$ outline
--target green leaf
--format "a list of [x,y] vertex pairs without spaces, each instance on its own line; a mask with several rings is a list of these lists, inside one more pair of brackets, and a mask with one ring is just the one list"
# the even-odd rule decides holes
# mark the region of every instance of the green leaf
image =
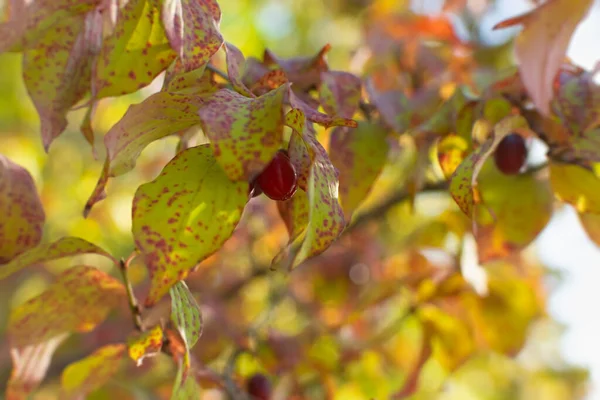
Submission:
[[63,371],[61,377],[61,385],[63,390],[68,398],[81,398],[93,391],[100,388],[108,382],[112,376],[116,374],[119,370],[126,347],[123,343],[106,345],[101,347],[88,356],[78,361],[69,364]]
[[600,214],[600,180],[595,173],[579,166],[568,164],[551,162],[550,165],[550,181],[556,197],[562,201],[571,204],[578,212],[583,213],[587,212]]
[[193,347],[201,335],[202,331],[202,318],[199,307],[194,297],[184,282],[180,281],[173,286],[170,290],[171,300],[171,319],[185,341],[189,349]]
[[338,115],[347,118],[351,118],[357,110],[361,97],[361,90],[362,84],[360,78],[348,72],[336,71],[326,71],[321,74],[321,85],[319,89],[319,96],[321,104],[326,113],[332,115]]
[[477,180],[479,172],[487,159],[493,152],[502,139],[507,135],[521,129],[526,129],[527,123],[523,117],[519,116],[511,116],[505,118],[495,125],[493,135],[487,139],[460,164],[452,176],[450,182],[450,193],[460,208],[468,217],[472,218],[475,205],[479,203],[480,201],[477,185]]
[[[294,129],[298,128],[303,125],[301,133],[305,144],[314,157],[307,186],[308,204],[309,213],[308,224],[300,245],[297,240],[288,246],[288,250],[293,250],[292,259],[286,261],[293,268],[307,259],[315,256],[326,250],[339,236],[345,228],[344,213],[338,201],[338,174],[327,153],[315,137],[315,133],[311,125],[302,123],[306,119],[299,109],[292,109],[286,116],[286,124]],[[281,261],[282,252],[272,262],[277,263]],[[302,191],[296,195],[303,195]]]
[[[38,245],[42,237],[42,232],[45,220],[45,213],[34,182],[30,174],[26,169],[0,154],[0,213],[1,217],[0,222],[0,264],[5,263],[27,250]],[[0,266],[0,278],[2,275],[5,267]]]
[[272,159],[281,146],[283,139],[284,116],[283,103],[286,92],[290,89],[288,84],[257,98],[248,98],[228,89],[222,89],[209,98],[199,111],[204,132],[210,140],[216,159],[225,172],[229,179],[237,181],[248,181],[254,178]]
[[123,118],[111,128],[104,138],[104,142],[107,149],[107,157],[102,173],[94,190],[86,204],[84,215],[87,215],[94,204],[101,200],[105,197],[105,187],[109,178],[119,176],[135,168],[136,160],[146,146],[154,141],[182,131],[198,124],[200,120],[197,114],[198,103],[202,101],[198,96],[159,92],[144,100],[142,103],[130,106]]
[[163,344],[163,339],[164,335],[161,325],[157,325],[152,328],[138,335],[133,335],[128,338],[127,343],[129,357],[136,362],[139,367],[146,357],[152,357],[156,355],[161,351]]
[[192,376],[188,378],[186,376],[186,369],[184,366],[185,362],[183,362],[179,365],[178,370],[173,387],[173,391],[170,400],[196,400],[201,398],[201,389],[196,379]]
[[134,197],[133,210],[133,233],[136,245],[143,257],[151,274],[151,285],[146,304],[152,305],[168,292],[175,283],[185,278],[189,270],[201,261],[219,249],[232,234],[239,221],[248,198],[248,182],[231,182],[218,164],[209,145],[203,145],[182,151],[167,165],[155,180],[139,187]]
[[117,280],[96,268],[85,266],[77,266],[67,270],[57,277],[56,281],[44,292],[12,310],[8,321],[7,336],[13,361],[13,372],[8,387],[9,398],[26,398],[22,394],[33,391],[45,375],[54,351],[71,332],[90,332],[106,318],[107,314],[125,300],[125,287]]
[[117,262],[109,253],[97,246],[82,239],[74,237],[64,237],[54,242],[40,245],[25,252],[16,257],[7,264],[0,266],[0,279],[3,279],[20,270],[31,265],[67,257],[84,254],[91,253],[97,254],[109,258],[113,263]]
[[[294,166],[298,176],[298,187],[305,191],[306,191],[312,163],[312,159],[314,158],[314,152],[308,149],[302,138],[301,134],[297,132],[302,132],[304,121],[303,114],[298,110],[296,113],[302,117],[302,121],[291,123],[288,118],[293,114],[287,113],[286,120],[288,124],[294,129],[292,133],[288,147],[288,153],[291,162]],[[296,130],[297,127],[300,130]]]
[[346,219],[349,221],[354,211],[368,195],[375,181],[380,174],[387,160],[389,147],[386,137],[388,131],[381,126],[368,122],[360,122],[357,129],[337,128],[331,133],[329,146],[331,155],[331,161],[339,172],[339,195]]
[[307,194],[303,189],[299,188],[294,196],[290,199],[286,201],[281,201],[277,202],[278,209],[281,217],[285,224],[289,234],[290,243],[296,239],[305,229],[308,224],[309,218],[309,207],[310,207]]
[[502,258],[529,245],[545,227],[549,221],[553,211],[554,197],[549,182],[545,179],[541,179],[530,173],[515,175],[505,175],[496,168],[492,160],[488,160],[481,172],[479,179],[479,190],[484,206],[476,209],[478,227],[476,236],[478,245],[479,261],[484,263],[495,258]]
[[221,17],[221,12],[216,0],[159,0],[162,5],[162,19],[166,34],[172,47],[181,59],[185,70],[188,71],[199,68],[207,64],[210,59],[220,48],[223,43],[223,39],[218,28]]
[[25,85],[39,115],[41,123],[41,133],[44,147],[47,152],[53,140],[63,132],[67,125],[66,113],[90,90],[92,59],[92,55],[99,50],[99,44],[101,40],[103,19],[101,13],[91,12],[84,15],[78,15],[59,21],[44,33],[44,36],[31,47],[24,52],[23,61],[23,74]]
[[242,80],[242,70],[245,65],[245,58],[239,49],[230,43],[225,43],[224,47],[226,52],[227,72],[230,81],[234,89],[239,93],[247,97],[256,97],[245,85]]
[[131,0],[119,10],[114,33],[105,40],[98,61],[94,80],[97,98],[107,97],[131,93],[151,83],[157,75],[167,68],[176,55],[171,48],[160,21],[160,12],[153,5],[151,0]]
[[16,2],[10,6],[8,20],[0,25],[0,52],[11,51],[20,51],[24,48],[31,47],[44,36],[51,27],[62,21],[68,20],[75,16],[83,14],[93,10],[98,4],[98,0],[55,0],[53,1],[36,2],[35,6],[25,3],[19,7]]

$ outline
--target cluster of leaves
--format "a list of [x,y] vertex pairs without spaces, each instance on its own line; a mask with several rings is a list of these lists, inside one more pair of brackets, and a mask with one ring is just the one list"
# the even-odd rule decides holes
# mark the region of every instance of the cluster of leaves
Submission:
[[[105,197],[108,182],[134,169],[138,157],[148,144],[171,135],[180,139],[176,154],[154,180],[137,187],[132,206],[132,238],[136,250],[125,260],[77,237],[63,237],[48,243],[40,242],[46,217],[32,179],[26,170],[0,154],[0,280],[36,264],[92,253],[110,260],[110,270],[80,264],[64,270],[46,291],[11,310],[7,335],[14,367],[7,388],[8,399],[23,399],[43,381],[55,350],[73,334],[90,332],[100,326],[112,311],[133,315],[133,331],[67,366],[61,374],[61,389],[66,397],[83,396],[106,385],[122,369],[126,355],[141,368],[130,381],[143,380],[144,366],[155,366],[167,354],[177,367],[171,398],[198,398],[201,387],[218,387],[241,399],[239,380],[257,371],[279,376],[277,390],[303,398],[342,396],[354,388],[369,398],[396,398],[436,392],[468,364],[485,363],[488,356],[514,356],[524,347],[532,323],[543,314],[545,293],[541,271],[520,254],[548,223],[556,199],[575,205],[590,236],[600,242],[597,105],[600,95],[593,74],[563,61],[570,36],[592,2],[552,0],[523,16],[504,22],[498,26],[524,25],[514,45],[520,66],[501,69],[487,58],[483,44],[459,40],[447,18],[372,13],[366,24],[363,76],[330,69],[326,60],[327,45],[314,56],[283,59],[267,50],[261,59],[247,58],[219,33],[220,9],[215,0],[86,0],[12,1],[0,30],[0,50],[22,52],[24,82],[40,117],[45,150],[67,128],[67,113],[76,106],[88,108],[80,130],[93,147],[93,117],[100,99],[134,92],[164,75],[161,89],[130,109],[104,136],[105,160],[99,181],[82,211],[85,216]],[[298,190],[291,199],[270,205],[249,195],[250,184],[281,148],[286,149],[298,175]],[[521,174],[504,176],[489,158],[504,137],[513,132],[548,145],[548,165],[530,166]],[[422,216],[413,210],[420,192],[446,192],[457,204],[434,216]],[[137,264],[150,274],[142,308],[127,275]],[[221,270],[245,258],[250,266],[215,288]],[[289,270],[303,264],[282,283],[269,269]],[[256,314],[250,294],[255,291],[268,312]],[[282,326],[264,328],[273,311]],[[391,223],[370,224],[385,214]],[[166,314],[160,311],[166,295],[170,296]],[[382,373],[388,378],[383,385],[373,380]],[[193,295],[201,292],[203,313]],[[297,317],[286,324],[286,313]],[[213,370],[225,364],[223,374]]]

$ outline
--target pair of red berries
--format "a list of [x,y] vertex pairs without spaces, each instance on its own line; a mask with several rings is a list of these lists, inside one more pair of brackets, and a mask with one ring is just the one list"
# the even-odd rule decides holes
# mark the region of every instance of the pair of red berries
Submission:
[[296,170],[289,158],[288,153],[284,150],[279,150],[271,161],[254,181],[250,183],[249,190],[253,198],[263,193],[272,200],[283,201],[290,199],[296,192],[298,185],[298,178]]
[[527,156],[527,148],[524,137],[516,133],[511,133],[502,139],[495,150],[494,156],[494,160],[497,167],[501,172],[507,175],[515,175],[519,173],[525,163]]

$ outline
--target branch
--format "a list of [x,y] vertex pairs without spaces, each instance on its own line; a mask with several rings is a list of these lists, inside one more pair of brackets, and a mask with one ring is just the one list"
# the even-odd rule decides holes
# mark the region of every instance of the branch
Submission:
[[132,316],[134,326],[138,331],[143,332],[144,330],[141,314],[141,309],[134,294],[133,289],[131,283],[128,278],[127,270],[131,262],[135,256],[135,252],[125,260],[121,259],[119,263],[119,267],[127,293],[128,301]]

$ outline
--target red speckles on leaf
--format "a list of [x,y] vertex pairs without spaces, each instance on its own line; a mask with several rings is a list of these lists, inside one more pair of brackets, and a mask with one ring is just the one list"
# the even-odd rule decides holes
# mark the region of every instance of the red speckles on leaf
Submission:
[[283,139],[284,117],[283,103],[285,95],[290,86],[286,85],[257,98],[249,98],[227,89],[221,90],[208,99],[199,112],[204,132],[210,140],[217,160],[230,180],[250,181],[269,163],[281,145]]
[[241,94],[248,97],[256,97],[246,86],[242,81],[242,77],[241,72],[245,64],[245,60],[243,55],[239,49],[230,43],[225,43],[227,67],[227,71],[229,79],[234,89]]
[[[32,178],[28,171],[0,154],[0,216],[0,264],[8,262],[12,259],[25,251],[38,245],[42,236],[42,231],[45,220],[45,214],[34,183]],[[0,277],[4,267],[0,266]]]
[[[171,320],[177,329],[182,340],[185,354],[183,357],[183,379],[186,379],[190,365],[189,360],[189,351],[195,344],[202,333],[203,322],[199,307],[194,297],[184,282],[180,281],[173,286],[170,290],[171,302]],[[183,271],[180,271],[180,277],[183,278]]]
[[331,46],[326,44],[315,56],[307,57],[297,57],[289,59],[279,58],[269,50],[265,50],[264,55],[264,64],[268,66],[278,65],[282,69],[289,80],[293,83],[294,89],[301,91],[305,91],[311,88],[317,87],[321,81],[321,73],[329,70],[325,57]]
[[12,391],[31,392],[43,378],[53,352],[60,343],[72,332],[89,332],[105,319],[109,311],[125,300],[125,288],[119,281],[99,270],[86,266],[78,266],[67,270],[57,277],[56,281],[42,294],[16,307],[10,314],[7,335],[13,361],[13,372],[9,386]]
[[[217,163],[208,144],[184,150],[175,157],[155,180],[139,187],[134,198],[133,233],[136,244],[150,272],[151,285],[146,304],[152,305],[168,292],[174,284],[185,277],[188,271],[204,259],[219,249],[232,234],[240,218],[247,201],[247,182],[231,182]],[[165,187],[169,188],[168,192],[163,191]],[[199,241],[195,235],[201,236]]]
[[351,119],[358,108],[361,97],[361,80],[356,76],[348,72],[336,71],[329,71],[321,73],[321,85],[319,89],[319,96],[321,104],[328,115],[335,115]]
[[157,325],[139,335],[134,334],[128,338],[127,343],[129,357],[139,366],[140,366],[145,358],[156,356],[161,351],[164,341],[164,334],[161,325]]
[[166,34],[172,47],[182,60],[185,71],[190,71],[204,66],[223,44],[223,40],[218,27],[221,17],[219,7],[215,0],[163,0],[162,19]]
[[94,10],[85,15],[78,14],[61,19],[53,26],[47,30],[43,36],[24,52],[23,59],[23,75],[26,87],[40,117],[41,125],[41,131],[44,147],[47,150],[54,139],[62,133],[67,125],[66,114],[90,89],[93,56],[97,50],[97,42],[101,39],[102,15]]
[[35,264],[72,256],[91,253],[100,255],[108,258],[115,263],[117,262],[111,255],[99,247],[82,239],[74,237],[64,237],[52,243],[44,244],[26,251],[15,258],[7,264],[0,266],[0,279],[3,279],[16,272],[24,268]]
[[94,80],[97,92],[95,97],[100,98],[133,92],[151,83],[167,66],[163,60],[172,61],[177,56],[171,48],[160,21],[160,11],[155,8],[152,1],[144,0],[131,0],[119,9],[114,34],[108,37],[104,42],[98,62]]
[[327,115],[320,112],[295,95],[293,91],[290,90],[288,94],[288,99],[289,103],[293,108],[301,110],[307,120],[314,122],[325,127],[340,126],[345,126],[353,128],[357,126],[357,122],[348,118]]

